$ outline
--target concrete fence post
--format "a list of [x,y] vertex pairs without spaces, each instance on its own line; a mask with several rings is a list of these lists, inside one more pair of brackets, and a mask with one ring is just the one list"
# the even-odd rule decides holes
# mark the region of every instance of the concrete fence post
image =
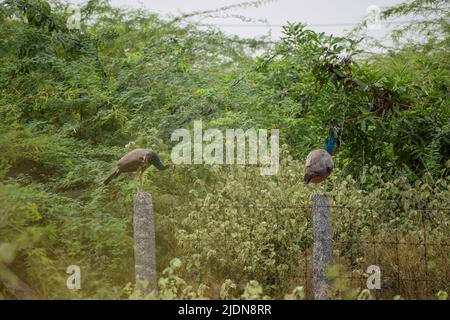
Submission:
[[333,263],[332,234],[331,216],[328,201],[328,197],[324,194],[315,194],[313,197],[313,202],[312,206],[313,212],[313,273],[314,295],[315,300],[325,300],[329,298],[328,290],[327,288],[331,285],[330,281],[325,278],[325,274],[327,267]]
[[[135,195],[134,202],[134,217],[133,221],[135,245],[135,272],[138,288],[145,293],[157,293],[157,284],[155,238],[155,222],[153,210],[152,198],[150,194],[146,192],[139,192]],[[148,283],[147,287],[142,287],[142,281]]]
[[0,281],[4,286],[8,292],[20,300],[33,300],[38,299],[32,289],[4,264],[0,262]]

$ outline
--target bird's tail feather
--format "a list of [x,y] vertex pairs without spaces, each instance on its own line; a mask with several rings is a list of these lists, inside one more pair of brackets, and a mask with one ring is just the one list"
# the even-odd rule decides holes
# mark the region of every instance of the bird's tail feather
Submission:
[[111,180],[119,175],[119,171],[117,170],[116,170],[104,181],[104,185],[107,185]]

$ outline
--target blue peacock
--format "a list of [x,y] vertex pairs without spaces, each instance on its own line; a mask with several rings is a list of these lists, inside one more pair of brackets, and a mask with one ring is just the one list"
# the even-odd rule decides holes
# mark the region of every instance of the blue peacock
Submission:
[[309,153],[306,159],[305,168],[304,183],[307,184],[311,182],[317,184],[325,180],[331,173],[334,167],[332,156],[335,148],[335,144],[336,128],[330,128],[329,137],[326,144],[325,148],[319,149],[314,150]]

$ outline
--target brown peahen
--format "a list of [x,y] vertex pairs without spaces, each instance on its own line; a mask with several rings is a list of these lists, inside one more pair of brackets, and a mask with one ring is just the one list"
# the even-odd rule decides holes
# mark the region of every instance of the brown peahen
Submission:
[[137,172],[139,178],[140,184],[140,189],[142,189],[143,182],[142,180],[144,171],[151,165],[154,165],[159,171],[165,170],[169,168],[173,168],[175,166],[172,164],[164,165],[161,161],[158,155],[154,150],[148,149],[138,148],[124,155],[121,159],[117,161],[115,168],[113,172],[104,182],[105,185],[109,183],[113,178],[115,178],[124,172]]

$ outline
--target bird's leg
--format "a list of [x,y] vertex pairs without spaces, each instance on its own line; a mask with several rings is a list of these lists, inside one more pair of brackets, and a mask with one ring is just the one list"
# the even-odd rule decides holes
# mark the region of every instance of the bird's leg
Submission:
[[322,192],[322,183],[317,183],[316,186],[316,194],[321,194]]
[[326,193],[326,187],[325,182],[321,184],[320,189],[321,189],[320,191],[322,195],[325,195]]
[[314,186],[314,194],[320,195],[321,193],[322,195],[322,183],[316,183]]
[[141,169],[139,177],[140,183],[140,191],[143,191],[143,179],[144,169]]
[[140,174],[140,170],[139,169],[136,173],[134,180],[136,184],[138,194],[141,191],[139,186],[139,182],[138,182]]

